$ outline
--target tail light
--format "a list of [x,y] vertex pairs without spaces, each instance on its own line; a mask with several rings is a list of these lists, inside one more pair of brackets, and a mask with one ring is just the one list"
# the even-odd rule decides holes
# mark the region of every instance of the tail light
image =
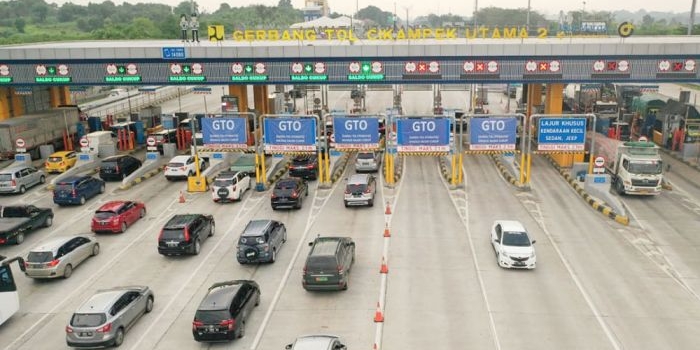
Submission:
[[0,238],[0,244],[3,244],[7,242],[7,240],[2,238]]
[[367,194],[371,193],[371,189],[368,187],[370,186],[368,186],[363,193]]
[[220,322],[220,326],[229,328],[227,329],[229,330],[233,330],[235,326],[235,320],[233,319],[226,319],[228,320],[223,320]]
[[310,164],[305,168],[309,169],[313,169],[314,167],[314,165],[312,164]]
[[344,270],[342,265],[338,265],[337,268],[338,274],[342,276],[344,274]]
[[24,267],[27,268],[29,267],[29,263],[25,261],[24,263]]
[[190,234],[189,229],[190,228],[186,227],[184,229],[184,240],[185,242],[189,242],[190,240]]
[[159,241],[162,240],[163,236],[163,231],[162,228],[159,234],[158,239]]
[[266,252],[269,251],[269,244],[263,244],[262,246],[264,251]]
[[272,199],[277,198],[276,194],[274,192],[271,194],[271,198],[274,198]]
[[14,180],[11,180],[11,186],[14,187],[16,186],[16,180],[12,179]]
[[68,333],[73,333],[73,328],[69,326],[66,326],[65,328],[65,332]]
[[96,329],[96,332],[101,333],[106,333],[110,332],[112,327],[112,323],[107,323],[107,324],[101,327]]
[[71,191],[71,196],[75,198],[76,196],[77,198],[77,192],[75,188],[74,187]]
[[307,273],[307,268],[306,264],[303,268],[303,275],[306,275]]
[[296,190],[295,190],[291,193],[291,197],[293,198],[297,198],[298,196],[298,194]]
[[350,194],[351,193],[347,187],[344,192],[346,194]]
[[118,165],[115,167],[115,170],[118,174],[120,171],[120,167]]
[[181,172],[182,171],[185,171],[187,169],[185,168],[187,167],[184,166],[180,167]]
[[58,164],[61,166],[65,165],[65,162],[62,161]]
[[203,322],[197,319],[196,319],[192,322],[192,326],[193,330],[195,330],[199,327],[201,327],[205,324]]
[[48,167],[49,166],[49,162],[47,162],[49,161],[45,162],[45,167]]
[[54,267],[58,265],[60,261],[61,260],[55,259],[45,264],[49,267]]

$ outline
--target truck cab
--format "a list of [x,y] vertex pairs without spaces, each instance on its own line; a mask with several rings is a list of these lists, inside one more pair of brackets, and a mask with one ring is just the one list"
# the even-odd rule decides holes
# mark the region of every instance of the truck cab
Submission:
[[643,195],[659,195],[662,189],[663,173],[663,165],[658,148],[654,143],[645,141],[638,141],[636,142],[625,142],[618,147],[617,156],[611,170],[614,176],[612,182],[614,188],[618,194]]

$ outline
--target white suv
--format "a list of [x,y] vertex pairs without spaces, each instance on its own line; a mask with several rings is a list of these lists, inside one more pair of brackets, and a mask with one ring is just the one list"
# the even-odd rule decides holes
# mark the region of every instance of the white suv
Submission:
[[221,172],[215,179],[211,187],[212,201],[221,203],[229,201],[236,201],[241,199],[244,192],[251,188],[251,178],[246,172],[230,172]]
[[499,266],[506,268],[534,269],[536,266],[536,256],[534,246],[535,240],[531,241],[527,232],[524,227],[519,221],[502,220],[498,220],[493,223],[491,234],[491,242],[496,254]]
[[[190,176],[194,176],[196,173],[195,163],[194,160],[194,156],[188,155],[182,155],[172,158],[165,168],[164,173],[167,180],[181,179],[185,179]],[[204,160],[200,158],[199,160],[200,166],[200,173],[204,168]]]

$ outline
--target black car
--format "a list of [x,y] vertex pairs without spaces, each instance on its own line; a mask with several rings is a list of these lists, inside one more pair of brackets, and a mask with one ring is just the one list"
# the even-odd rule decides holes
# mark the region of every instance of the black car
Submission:
[[273,210],[280,208],[295,208],[300,209],[302,206],[304,196],[308,196],[308,185],[306,181],[300,178],[291,177],[289,178],[285,178],[278,181],[273,190],[271,197],[271,206]]
[[214,235],[215,231],[215,221],[212,215],[196,214],[179,214],[172,217],[165,225],[162,229],[158,239],[158,253],[165,255],[174,255],[189,254],[196,255],[200,253],[201,247],[201,242]]
[[317,179],[318,175],[318,158],[316,154],[311,155],[300,155],[293,158],[291,164],[289,168],[289,172],[290,176],[295,177],[300,177],[309,180],[313,180]]
[[308,244],[312,247],[308,255],[303,270],[302,283],[304,290],[347,290],[349,283],[349,274],[352,265],[355,259],[355,244],[350,237],[322,237],[318,236],[314,241]]
[[267,262],[274,263],[277,255],[282,246],[287,241],[287,234],[285,225],[279,221],[262,219],[264,220],[251,220],[247,225],[240,237],[238,241],[237,250],[237,261],[241,264],[263,262]]
[[132,156],[126,155],[116,155],[104,159],[101,164],[99,175],[102,180],[122,180],[139,168],[143,164],[140,160]]
[[251,280],[234,280],[213,284],[208,290],[207,294],[201,302],[195,314],[192,324],[192,332],[195,340],[199,342],[220,341],[228,341],[244,336],[246,321],[254,307],[258,306],[260,302],[260,290],[258,284]]

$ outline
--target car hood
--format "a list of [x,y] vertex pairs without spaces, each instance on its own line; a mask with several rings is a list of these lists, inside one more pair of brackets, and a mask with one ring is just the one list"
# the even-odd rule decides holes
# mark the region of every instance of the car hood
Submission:
[[508,255],[519,256],[528,256],[535,251],[533,246],[524,247],[516,246],[502,246],[501,251],[506,254]]

